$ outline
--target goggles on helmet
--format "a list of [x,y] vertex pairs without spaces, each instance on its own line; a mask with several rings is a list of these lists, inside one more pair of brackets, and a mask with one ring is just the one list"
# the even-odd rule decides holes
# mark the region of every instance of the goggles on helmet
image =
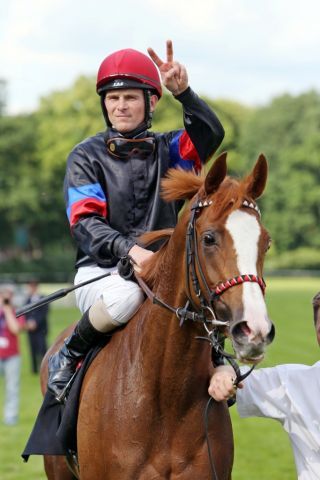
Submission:
[[133,157],[146,158],[154,153],[155,147],[155,140],[153,137],[149,137],[138,139],[132,139],[121,137],[113,137],[113,138],[106,140],[106,146],[109,153],[113,156],[117,158],[124,159],[129,159]]
[[[137,89],[148,90],[152,91],[152,88],[150,86],[134,80],[125,78],[115,78],[110,81],[104,85],[99,90],[100,94],[107,93],[108,91],[126,89]],[[157,94],[156,90],[153,90],[154,94]]]

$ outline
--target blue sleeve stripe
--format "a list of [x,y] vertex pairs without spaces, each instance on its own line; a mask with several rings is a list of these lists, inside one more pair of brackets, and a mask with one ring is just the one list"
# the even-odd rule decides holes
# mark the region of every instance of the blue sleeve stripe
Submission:
[[80,201],[90,198],[98,200],[100,202],[106,202],[106,197],[104,193],[100,184],[98,183],[93,184],[89,184],[76,187],[68,187],[68,197],[67,214],[70,219],[70,213],[72,205]]
[[77,187],[68,187],[68,205],[71,205],[76,202],[82,200],[86,198],[95,198],[100,201],[106,201],[106,198],[101,186],[99,183],[89,184]]
[[179,140],[182,134],[182,131],[174,135],[170,143],[169,149],[170,159],[170,167],[171,167],[175,168],[177,164],[181,158],[179,154]]
[[175,168],[179,167],[185,170],[192,170],[194,167],[194,162],[195,161],[182,158],[179,151],[180,143],[180,139],[184,131],[182,130],[180,131],[174,135],[170,143],[169,149],[170,159],[170,166],[171,168]]

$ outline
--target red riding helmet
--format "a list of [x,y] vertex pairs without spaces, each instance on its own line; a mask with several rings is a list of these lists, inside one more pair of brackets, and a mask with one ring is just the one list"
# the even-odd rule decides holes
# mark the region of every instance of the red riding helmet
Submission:
[[99,95],[110,89],[141,88],[147,90],[154,90],[159,98],[162,96],[161,82],[158,71],[152,60],[144,54],[134,49],[124,49],[115,52],[106,57],[101,64],[98,71],[96,88]]

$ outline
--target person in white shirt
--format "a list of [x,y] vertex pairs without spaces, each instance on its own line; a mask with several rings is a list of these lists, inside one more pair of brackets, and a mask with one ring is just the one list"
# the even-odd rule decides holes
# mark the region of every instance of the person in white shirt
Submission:
[[[274,419],[279,421],[289,436],[293,450],[297,472],[297,480],[320,480],[320,421],[319,408],[320,386],[320,360],[311,366],[296,364],[287,364],[269,368],[262,368],[251,373],[237,388],[234,384],[236,375],[232,367],[226,365],[215,368],[208,390],[210,395],[217,401],[222,401],[235,397],[238,411],[241,417],[265,417]],[[320,346],[320,292],[313,297],[314,324],[318,343]]]

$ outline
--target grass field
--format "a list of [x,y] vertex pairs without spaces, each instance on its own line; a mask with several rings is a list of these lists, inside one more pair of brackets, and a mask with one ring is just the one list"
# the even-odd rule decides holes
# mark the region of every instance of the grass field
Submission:
[[[276,338],[261,366],[270,366],[280,363],[300,363],[311,364],[318,360],[319,352],[313,329],[311,300],[314,294],[320,290],[320,283],[317,279],[301,278],[297,279],[287,278],[267,279],[267,302],[270,315],[276,326]],[[232,480],[294,480],[296,476],[291,448],[287,437],[278,423],[267,419],[239,419],[235,407],[231,407],[235,441],[235,460]],[[22,335],[21,342],[23,361],[21,395],[20,423],[10,428],[0,424],[0,480],[45,480],[42,465],[42,458],[33,456],[26,465],[22,462],[20,455],[26,443],[41,402],[38,377],[30,373],[28,352],[26,338]],[[66,326],[79,317],[75,308],[52,308],[50,318],[50,341]],[[0,403],[1,409],[3,404],[3,379],[0,378]]]

